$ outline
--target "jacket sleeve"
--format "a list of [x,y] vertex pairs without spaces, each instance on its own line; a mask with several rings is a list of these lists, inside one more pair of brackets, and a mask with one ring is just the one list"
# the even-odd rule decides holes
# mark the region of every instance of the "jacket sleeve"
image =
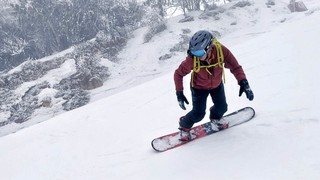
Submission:
[[183,91],[183,77],[190,73],[193,68],[193,60],[191,56],[187,56],[187,57],[179,66],[175,71],[174,75],[174,79],[176,91]]
[[222,48],[224,56],[224,60],[225,64],[224,63],[225,68],[231,69],[230,70],[233,75],[234,75],[238,82],[238,84],[241,80],[246,79],[246,76],[241,65],[238,62],[234,56],[229,49],[222,45]]

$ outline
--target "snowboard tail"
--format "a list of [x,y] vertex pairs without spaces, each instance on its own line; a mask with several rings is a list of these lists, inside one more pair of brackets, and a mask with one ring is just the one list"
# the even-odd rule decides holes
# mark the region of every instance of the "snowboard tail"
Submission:
[[[190,132],[191,136],[191,140],[189,141],[181,141],[180,138],[180,132],[176,132],[156,138],[152,140],[151,144],[154,150],[160,152],[166,151],[180,146],[196,139],[198,139],[211,134],[224,130],[224,129],[220,129],[214,123],[210,122],[206,122],[206,123],[193,127]],[[231,113],[223,117],[220,121],[222,123],[228,123],[228,127],[226,129],[242,124],[249,121],[255,116],[255,112],[253,108],[249,107],[246,107]]]

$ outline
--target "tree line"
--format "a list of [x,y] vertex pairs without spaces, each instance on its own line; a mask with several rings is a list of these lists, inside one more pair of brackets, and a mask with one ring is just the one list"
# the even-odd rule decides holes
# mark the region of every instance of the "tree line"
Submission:
[[17,0],[19,3],[11,3],[7,1],[6,5],[1,9],[0,18],[0,71],[16,66],[28,59],[37,59],[66,49],[73,45],[87,41],[93,38],[98,34],[104,34],[109,38],[110,44],[116,45],[124,39],[128,38],[131,31],[143,25],[144,15],[151,9],[154,13],[158,13],[162,17],[166,16],[166,7],[181,7],[186,11],[199,10],[201,3],[205,5],[214,4],[214,0],[147,0],[142,3],[132,0],[36,0]]

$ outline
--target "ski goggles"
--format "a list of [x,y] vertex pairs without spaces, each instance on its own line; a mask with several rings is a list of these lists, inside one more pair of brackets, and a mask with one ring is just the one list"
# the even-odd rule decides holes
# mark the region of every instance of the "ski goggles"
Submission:
[[203,57],[206,53],[206,51],[202,49],[203,50],[195,50],[190,52],[195,56],[199,57]]
[[212,43],[212,41],[210,41],[206,47],[205,49],[196,50],[192,50],[191,52],[194,56],[201,57],[202,57],[206,54]]

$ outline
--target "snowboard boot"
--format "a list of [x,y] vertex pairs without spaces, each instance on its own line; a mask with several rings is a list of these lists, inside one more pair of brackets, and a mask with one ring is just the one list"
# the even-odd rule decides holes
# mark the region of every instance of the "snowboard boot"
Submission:
[[212,124],[216,126],[219,130],[222,130],[228,128],[229,124],[228,122],[220,122],[221,119],[212,119],[210,120]]
[[180,130],[180,139],[178,140],[183,141],[190,141],[191,139],[190,129],[191,130],[190,128],[184,128],[180,126],[178,129]]
[[[191,140],[191,136],[190,132],[191,128],[185,128],[180,125],[179,128],[178,128],[180,131],[180,139],[178,140],[183,141],[187,141]],[[184,117],[185,116],[180,117],[179,122],[179,124],[180,124],[181,120],[182,122]]]

